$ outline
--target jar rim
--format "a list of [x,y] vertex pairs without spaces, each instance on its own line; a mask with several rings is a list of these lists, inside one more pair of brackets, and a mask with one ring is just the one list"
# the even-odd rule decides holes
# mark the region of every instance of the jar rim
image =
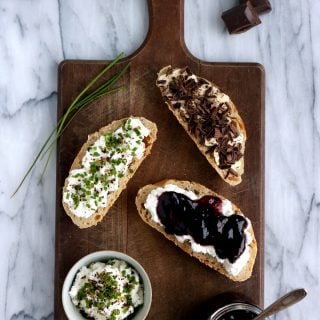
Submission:
[[211,315],[208,319],[209,320],[219,320],[221,316],[225,315],[228,312],[236,310],[244,310],[251,311],[257,314],[258,315],[262,310],[262,309],[255,305],[247,303],[242,302],[238,302],[236,303],[232,303],[220,308]]

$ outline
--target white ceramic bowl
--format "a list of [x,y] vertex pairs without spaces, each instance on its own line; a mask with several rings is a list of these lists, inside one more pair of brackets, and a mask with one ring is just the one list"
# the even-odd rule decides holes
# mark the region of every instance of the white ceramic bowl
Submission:
[[73,304],[69,295],[69,291],[73,283],[75,277],[77,273],[82,266],[86,266],[94,262],[103,262],[108,260],[114,258],[125,261],[130,265],[137,271],[141,278],[144,286],[144,302],[142,306],[138,307],[131,320],[143,320],[147,318],[148,313],[150,309],[152,298],[152,290],[150,280],[146,272],[140,264],[135,260],[129,256],[123,253],[114,251],[99,251],[90,254],[86,256],[81,259],[71,268],[66,277],[63,285],[62,294],[62,301],[64,310],[69,320],[87,320],[80,313],[78,308]]

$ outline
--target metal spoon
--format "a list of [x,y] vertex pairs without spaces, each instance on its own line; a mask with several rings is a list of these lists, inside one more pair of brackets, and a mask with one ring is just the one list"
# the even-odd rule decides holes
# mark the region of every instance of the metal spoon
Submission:
[[297,289],[288,293],[277,300],[273,303],[256,317],[252,320],[261,320],[278,312],[283,310],[296,303],[303,299],[307,294],[306,290],[304,289]]

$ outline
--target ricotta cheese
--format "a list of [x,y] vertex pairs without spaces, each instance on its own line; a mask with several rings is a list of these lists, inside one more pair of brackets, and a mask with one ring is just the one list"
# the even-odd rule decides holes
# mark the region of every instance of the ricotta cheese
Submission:
[[79,217],[88,218],[99,209],[107,206],[109,195],[118,189],[121,178],[125,176],[130,168],[131,162],[141,159],[145,151],[145,147],[144,138],[150,134],[149,129],[144,126],[140,119],[136,118],[128,118],[123,125],[112,133],[108,133],[103,135],[90,146],[86,152],[81,162],[81,168],[72,170],[68,176],[66,190],[63,194],[63,200],[67,205],[73,214]]
[[124,261],[116,259],[111,259],[105,263],[101,262],[97,262],[93,263],[88,266],[83,266],[78,272],[71,288],[69,294],[74,305],[84,312],[87,316],[96,320],[117,320],[126,319],[130,314],[134,313],[134,309],[143,303],[143,288],[138,273]]

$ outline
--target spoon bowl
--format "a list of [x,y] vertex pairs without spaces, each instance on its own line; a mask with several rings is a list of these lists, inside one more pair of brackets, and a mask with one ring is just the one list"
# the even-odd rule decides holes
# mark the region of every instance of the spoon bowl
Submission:
[[292,291],[281,297],[273,303],[256,317],[252,320],[261,320],[266,318],[285,309],[286,309],[292,305],[295,304],[303,299],[307,294],[306,290],[304,289],[297,289]]

